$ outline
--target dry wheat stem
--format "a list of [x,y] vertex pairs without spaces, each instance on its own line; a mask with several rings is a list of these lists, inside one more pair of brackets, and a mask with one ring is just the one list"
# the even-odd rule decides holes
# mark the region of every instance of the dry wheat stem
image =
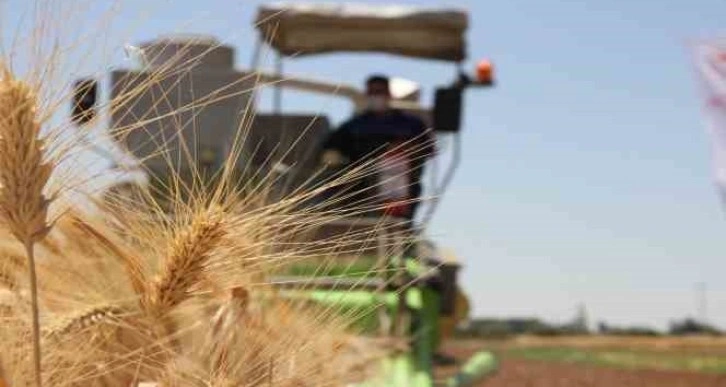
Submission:
[[32,302],[34,362],[36,377],[36,383],[40,387],[42,383],[41,368],[40,333],[37,287],[37,277],[33,245],[42,238],[48,233],[47,216],[49,201],[43,192],[52,172],[52,165],[44,160],[44,143],[40,136],[40,125],[37,120],[36,97],[32,89],[26,84],[14,78],[7,68],[1,67],[0,72],[0,156],[0,212],[11,233],[24,245],[28,260]]
[[29,266],[30,284],[31,292],[32,324],[33,342],[34,340],[33,350],[34,354],[33,358],[36,375],[36,382],[38,387],[42,387],[42,375],[40,339],[40,333],[39,310],[38,304],[37,277],[34,250],[34,242],[30,241],[25,243]]

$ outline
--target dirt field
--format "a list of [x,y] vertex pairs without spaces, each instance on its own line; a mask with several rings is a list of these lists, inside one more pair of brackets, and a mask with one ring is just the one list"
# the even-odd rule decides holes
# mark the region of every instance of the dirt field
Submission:
[[641,370],[626,370],[585,365],[514,359],[504,359],[501,363],[498,373],[489,379],[477,385],[477,387],[629,387],[707,387],[726,386],[726,375],[711,375],[688,372]]
[[[661,369],[650,367],[632,369],[628,367],[606,366],[584,362],[569,362],[557,360],[535,360],[521,357],[521,348],[566,347],[589,351],[623,350],[646,351],[659,354],[690,355],[699,356],[703,354],[724,354],[724,341],[702,338],[676,339],[637,339],[592,337],[594,338],[563,338],[551,339],[525,338],[504,342],[468,341],[452,342],[445,346],[445,352],[462,360],[479,350],[486,348],[497,351],[501,366],[496,374],[476,386],[481,387],[613,387],[639,387],[643,386],[674,387],[699,387],[726,386],[726,373],[717,372],[711,373]],[[443,377],[451,374],[454,368],[440,369],[439,375]]]

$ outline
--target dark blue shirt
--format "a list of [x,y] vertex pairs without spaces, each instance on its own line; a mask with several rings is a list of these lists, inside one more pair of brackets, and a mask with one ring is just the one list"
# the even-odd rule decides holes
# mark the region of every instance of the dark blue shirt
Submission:
[[339,129],[331,133],[324,146],[325,149],[333,149],[339,151],[353,162],[361,162],[375,157],[393,146],[402,145],[412,160],[421,161],[432,154],[435,148],[433,136],[428,132],[425,123],[417,117],[398,110],[392,110],[383,114],[377,114],[366,112],[356,116],[342,124]]

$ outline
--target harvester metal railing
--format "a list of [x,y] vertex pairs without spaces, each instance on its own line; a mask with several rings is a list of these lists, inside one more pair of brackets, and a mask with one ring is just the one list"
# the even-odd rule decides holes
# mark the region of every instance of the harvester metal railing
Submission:
[[[370,230],[371,238],[361,238],[366,240],[370,239],[375,245],[375,263],[371,270],[376,275],[369,278],[311,277],[302,278],[298,276],[283,275],[272,277],[272,284],[277,287],[284,288],[301,288],[323,290],[366,290],[374,292],[380,292],[391,289],[396,293],[398,300],[391,317],[393,323],[388,333],[393,336],[400,337],[407,335],[406,323],[409,319],[405,298],[405,289],[407,282],[404,273],[406,268],[404,255],[408,237],[402,233],[405,222],[401,219],[388,216],[377,217],[373,216],[345,219],[320,219],[321,227],[341,228],[347,230],[364,228]],[[368,235],[368,232],[362,233]]]

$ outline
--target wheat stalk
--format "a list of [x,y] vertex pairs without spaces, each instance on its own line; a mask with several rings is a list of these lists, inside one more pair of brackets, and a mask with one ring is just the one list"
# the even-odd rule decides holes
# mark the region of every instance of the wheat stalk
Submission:
[[0,72],[0,212],[11,233],[24,245],[28,261],[32,303],[34,362],[37,386],[42,386],[41,367],[40,330],[34,245],[48,233],[47,214],[50,201],[43,192],[53,169],[52,164],[44,161],[44,143],[40,136],[40,125],[37,119],[36,97],[32,89],[26,84],[14,78],[7,68],[1,67]]

